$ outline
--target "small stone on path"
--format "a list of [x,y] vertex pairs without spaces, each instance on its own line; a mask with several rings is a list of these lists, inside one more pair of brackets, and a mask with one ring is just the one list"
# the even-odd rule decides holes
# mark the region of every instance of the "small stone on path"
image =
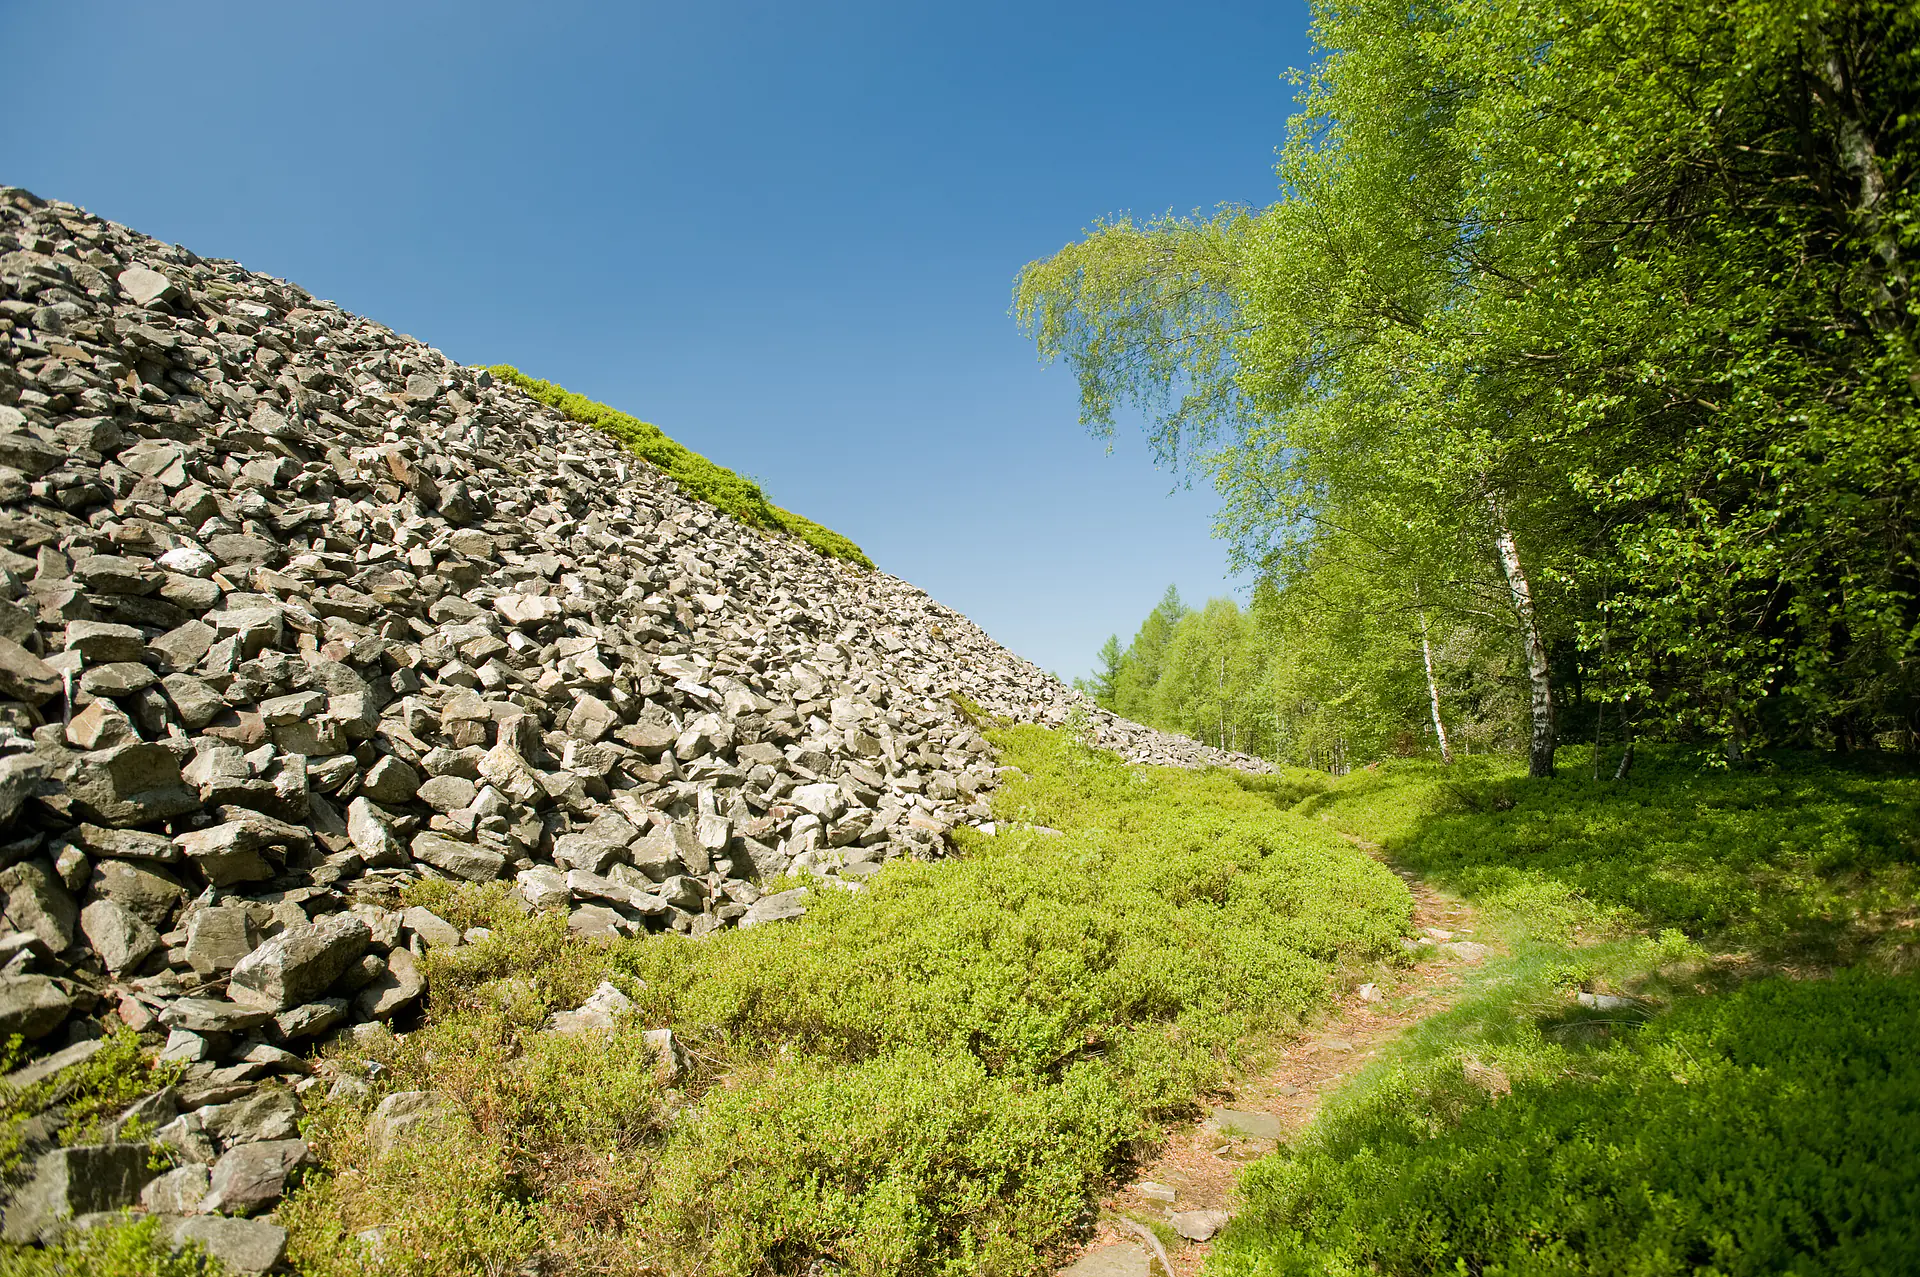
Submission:
[[1115,1243],[1101,1246],[1089,1251],[1059,1273],[1059,1277],[1150,1277],[1150,1263],[1146,1252],[1136,1245],[1125,1243]]

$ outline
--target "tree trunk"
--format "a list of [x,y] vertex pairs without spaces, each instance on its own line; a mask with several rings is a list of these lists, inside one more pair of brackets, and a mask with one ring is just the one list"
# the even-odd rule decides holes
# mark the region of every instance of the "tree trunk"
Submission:
[[1521,630],[1529,678],[1531,733],[1529,755],[1529,774],[1533,777],[1552,777],[1555,773],[1555,739],[1550,668],[1546,648],[1538,627],[1531,591],[1514,538],[1496,498],[1489,496],[1488,501],[1494,520],[1494,541],[1511,594]]
[[1423,660],[1429,695],[1432,718],[1444,763],[1451,766],[1453,755],[1442,717],[1440,694],[1435,676],[1425,614],[1423,610],[1419,614]]

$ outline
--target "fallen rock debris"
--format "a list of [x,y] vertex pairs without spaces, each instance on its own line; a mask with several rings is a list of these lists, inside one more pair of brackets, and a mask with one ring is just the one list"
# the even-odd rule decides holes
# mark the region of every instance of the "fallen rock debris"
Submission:
[[[809,891],[858,889],[888,859],[941,857],[956,825],[990,826],[995,758],[955,693],[993,715],[1056,726],[1076,721],[1095,742],[1141,764],[1267,766],[1110,716],[901,579],[838,562],[719,514],[604,436],[425,346],[270,277],[146,238],[67,204],[0,187],[0,1035],[20,1033],[36,1055],[19,1086],[83,1066],[112,1024],[128,1024],[186,1069],[183,1085],[145,1097],[108,1129],[145,1130],[176,1166],[154,1169],[144,1142],[61,1145],[57,1110],[36,1119],[3,1225],[9,1240],[49,1240],[101,1213],[142,1206],[243,1272],[278,1264],[287,1238],[265,1213],[311,1155],[296,1131],[300,1095],[361,1080],[310,1075],[314,1045],[407,1015],[426,989],[418,956],[468,938],[400,893],[419,878],[512,883],[528,909],[567,910],[572,931],[588,938],[767,924],[804,915]],[[376,1140],[395,1141],[450,1115],[442,1096],[400,1092],[377,1099]],[[586,1007],[554,1016],[556,1033],[610,1026],[631,1004],[609,984]],[[647,1040],[670,1076],[686,1061],[667,1030]],[[791,873],[813,883],[764,896],[759,885]]]

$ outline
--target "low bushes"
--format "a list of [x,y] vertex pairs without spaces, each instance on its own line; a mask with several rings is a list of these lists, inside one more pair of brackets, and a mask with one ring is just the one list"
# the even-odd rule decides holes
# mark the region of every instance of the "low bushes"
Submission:
[[1633,1031],[1565,1046],[1548,1034],[1502,1061],[1513,1073],[1510,1095],[1489,1095],[1451,1058],[1398,1069],[1323,1117],[1299,1148],[1256,1164],[1242,1181],[1249,1208],[1221,1240],[1209,1272],[1240,1277],[1304,1274],[1726,1274],[1872,1274],[1906,1271],[1920,1247],[1920,1056],[1920,982],[1850,971],[1828,981],[1762,980],[1720,997],[1695,999]]
[[[1346,843],[1221,776],[1137,771],[1037,728],[994,733],[1007,758],[1025,770],[995,797],[1001,817],[1042,826],[965,839],[965,856],[937,864],[895,862],[858,895],[816,889],[803,920],[690,941],[669,935],[598,947],[569,939],[558,915],[522,919],[487,891],[441,892],[433,904],[459,925],[490,924],[491,937],[432,957],[434,1006],[419,1032],[355,1046],[341,1066],[376,1073],[380,1088],[441,1090],[461,1114],[437,1138],[374,1157],[362,1103],[327,1106],[312,1125],[329,1170],[287,1207],[297,1261],[308,1273],[358,1273],[377,1252],[389,1273],[442,1274],[515,1264],[540,1251],[552,1272],[799,1273],[822,1261],[856,1274],[1032,1274],[1083,1222],[1092,1192],[1168,1118],[1226,1075],[1247,1033],[1289,1026],[1321,1004],[1336,965],[1390,957],[1410,913],[1403,885]],[[640,1013],[610,1040],[539,1033],[550,1010],[576,1005],[605,977],[634,998]],[[691,1062],[679,1079],[660,1074],[638,1034],[671,1025]]]
[[1920,775],[1894,762],[1787,754],[1759,759],[1750,771],[1707,765],[1692,750],[1644,748],[1628,781],[1592,780],[1577,754],[1553,780],[1533,780],[1512,760],[1477,760],[1450,769],[1426,762],[1396,762],[1342,779],[1295,809],[1386,845],[1398,861],[1494,907],[1540,908],[1591,927],[1677,929],[1715,944],[1751,946],[1764,955],[1850,961],[1886,944],[1912,940],[1900,921],[1913,918],[1920,891]]
[[823,556],[841,559],[869,570],[874,566],[857,545],[845,537],[803,517],[773,505],[755,483],[700,456],[668,437],[655,426],[543,380],[531,378],[508,364],[490,367],[491,374],[572,419],[607,433],[676,480],[689,495],[710,504],[749,526],[795,535]]
[[[1478,970],[1460,1004],[1416,1026],[1391,1056],[1334,1099],[1302,1140],[1250,1168],[1241,1185],[1246,1208],[1217,1243],[1207,1271],[1215,1277],[1291,1277],[1295,1274],[1617,1274],[1621,1277],[1905,1272],[1920,1249],[1920,1056],[1920,982],[1914,979],[1915,862],[1920,862],[1920,778],[1887,762],[1781,755],[1734,773],[1685,752],[1652,750],[1627,782],[1591,781],[1577,762],[1555,781],[1528,780],[1517,760],[1475,760],[1467,765],[1391,764],[1333,782],[1292,809],[1372,842],[1480,905],[1479,938],[1498,939],[1510,954]],[[1581,988],[1633,993],[1590,1008],[1574,998]]]

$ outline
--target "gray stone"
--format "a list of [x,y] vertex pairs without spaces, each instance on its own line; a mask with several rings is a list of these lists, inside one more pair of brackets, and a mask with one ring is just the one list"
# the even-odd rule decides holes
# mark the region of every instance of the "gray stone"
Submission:
[[140,1205],[150,1213],[182,1215],[198,1212],[209,1187],[209,1171],[205,1165],[187,1164],[162,1174],[149,1182],[141,1192]]
[[1093,1248],[1059,1272],[1059,1277],[1151,1277],[1151,1265],[1148,1255],[1141,1247],[1128,1243],[1112,1243]]
[[41,1058],[6,1075],[2,1081],[16,1092],[55,1076],[67,1069],[83,1064],[106,1045],[105,1039],[88,1039]]
[[80,913],[80,926],[89,944],[110,972],[115,975],[137,968],[161,945],[159,933],[144,920],[110,899],[100,899],[88,904]]
[[178,757],[161,744],[132,743],[84,756],[78,776],[67,784],[74,810],[82,819],[114,827],[129,827],[152,823],[194,810],[201,804],[196,792],[182,784]]
[[670,1028],[658,1028],[644,1031],[641,1036],[643,1047],[654,1056],[656,1077],[664,1084],[670,1085],[678,1082],[688,1066],[689,1058]]
[[1581,991],[1575,996],[1578,1004],[1587,1008],[1604,1011],[1631,1010],[1638,1006],[1634,999],[1610,994],[1598,994],[1587,991]]
[[397,805],[411,801],[421,786],[420,777],[414,769],[399,759],[388,756],[380,758],[367,772],[363,784],[363,792],[373,801],[386,805]]
[[102,859],[94,864],[88,886],[90,898],[112,900],[163,934],[168,930],[175,912],[186,897],[186,890],[173,874],[151,862]]
[[602,905],[583,905],[570,911],[568,919],[568,927],[571,934],[584,939],[613,939],[623,934],[626,921],[623,916],[613,909]]
[[740,919],[738,925],[742,927],[749,927],[766,923],[789,920],[803,916],[807,911],[805,901],[809,888],[800,887],[764,896],[754,902]]
[[162,583],[162,575],[146,560],[125,556],[93,554],[79,557],[73,564],[73,576],[95,592],[119,595],[145,595],[155,593]]
[[490,882],[500,877],[505,867],[505,857],[499,853],[434,832],[422,832],[414,837],[410,847],[413,858],[431,865],[455,877],[472,882]]
[[577,700],[566,721],[566,732],[576,739],[590,743],[602,740],[620,723],[620,717],[614,709],[590,693]]
[[89,666],[115,662],[137,662],[142,659],[146,640],[142,632],[133,626],[89,620],[68,621],[65,629],[64,646],[66,650],[79,652]]
[[350,1004],[345,998],[329,998],[295,1007],[280,1013],[274,1017],[276,1027],[282,1039],[291,1042],[322,1035],[345,1020]]
[[223,905],[194,910],[189,922],[185,955],[188,965],[203,978],[230,972],[239,962],[259,946],[261,938],[251,912],[243,905]]
[[229,978],[229,997],[237,1002],[278,1012],[314,999],[342,975],[348,966],[366,951],[371,931],[363,921],[351,913],[335,913],[287,930],[263,943],[234,967]]
[[0,891],[5,893],[5,907],[0,919],[8,929],[35,935],[50,953],[58,954],[74,943],[78,922],[78,908],[52,864],[39,858],[18,863],[0,871]]
[[477,786],[469,779],[454,775],[437,775],[417,786],[417,797],[438,812],[444,813],[470,807],[478,792]]
[[185,1218],[172,1228],[172,1237],[177,1245],[196,1241],[214,1258],[236,1273],[265,1273],[279,1265],[285,1255],[288,1235],[284,1228],[265,1220],[200,1215]]
[[195,731],[207,726],[227,710],[227,703],[210,684],[201,679],[186,673],[171,673],[160,679],[161,686],[184,726]]
[[133,829],[117,829],[91,824],[81,824],[68,831],[65,838],[91,857],[125,860],[144,860],[162,864],[178,863],[182,858],[179,848],[166,836]]
[[81,691],[92,697],[114,697],[122,701],[137,691],[144,691],[160,681],[151,669],[132,661],[116,661],[112,664],[97,664],[81,675]]
[[167,1004],[160,1014],[161,1023],[171,1028],[178,1028],[194,1033],[223,1033],[240,1032],[262,1025],[271,1018],[270,1012],[260,1008],[212,998],[179,998]]
[[602,981],[591,996],[578,1009],[551,1014],[545,1024],[545,1030],[571,1036],[593,1030],[609,1031],[616,1027],[621,1017],[632,1013],[634,1007],[631,1000],[610,982]]
[[566,875],[552,866],[535,865],[518,873],[517,878],[521,895],[535,909],[565,908],[571,900],[571,894],[567,884]]
[[268,851],[312,847],[314,837],[307,829],[249,810],[229,809],[230,819],[221,824],[175,836],[175,840],[195,866],[216,886],[271,878],[275,872],[263,853]]
[[1196,1242],[1210,1241],[1230,1220],[1229,1213],[1220,1210],[1202,1209],[1174,1212],[1170,1215],[1169,1222],[1177,1233],[1185,1239]]
[[1211,1111],[1211,1121],[1216,1130],[1225,1135],[1237,1135],[1245,1138],[1278,1141],[1285,1132],[1280,1118],[1273,1114],[1216,1107]]
[[146,1146],[138,1144],[79,1145],[52,1150],[34,1161],[31,1178],[16,1194],[7,1208],[0,1236],[14,1244],[53,1240],[75,1216],[137,1205],[142,1187],[152,1176]]
[[0,464],[31,477],[36,477],[58,468],[67,458],[67,450],[12,428],[0,430]]
[[654,882],[662,882],[678,874],[689,872],[701,873],[706,871],[706,852],[693,829],[685,821],[677,821],[655,829],[632,847],[632,863]]
[[384,1157],[409,1142],[420,1138],[443,1123],[457,1120],[460,1111],[446,1096],[434,1091],[404,1091],[388,1094],[376,1107],[368,1122],[366,1136],[370,1148],[376,1157]]
[[12,640],[0,637],[0,697],[22,701],[33,706],[38,706],[63,693],[63,682],[57,671]]
[[291,1092],[280,1086],[265,1086],[248,1098],[202,1108],[197,1113],[204,1129],[222,1150],[257,1142],[289,1140],[297,1134],[298,1106]]
[[147,267],[136,264],[120,272],[118,278],[119,287],[135,305],[144,306],[171,300],[179,295],[179,288],[165,275]]
[[412,906],[403,911],[401,923],[420,937],[431,948],[448,948],[457,946],[462,943],[461,931],[423,906]]
[[59,787],[51,778],[51,769],[46,761],[33,755],[18,754],[0,758],[0,829],[8,826],[29,799],[48,795],[57,791]]
[[140,740],[140,735],[131,718],[110,699],[99,699],[88,705],[66,724],[65,737],[68,744],[82,750],[92,751],[109,749]]
[[211,1169],[207,1197],[198,1205],[201,1212],[250,1215],[277,1201],[283,1195],[289,1174],[311,1161],[310,1149],[303,1139],[254,1141],[236,1146],[221,1156]]
[[356,797],[349,805],[347,816],[347,828],[349,839],[366,864],[377,866],[393,866],[404,862],[404,853],[380,810],[364,797]]
[[354,1002],[354,1013],[360,1019],[386,1020],[418,999],[425,989],[425,980],[412,954],[404,949],[395,949],[387,955],[385,972],[357,993]]
[[198,665],[208,653],[217,635],[217,630],[202,621],[196,619],[185,622],[152,641],[148,646],[160,659],[164,666],[176,671],[187,671]]
[[178,1116],[178,1093],[173,1087],[165,1087],[144,1097],[125,1108],[104,1130],[108,1142],[132,1138],[134,1129],[152,1130],[171,1121]]
[[38,1040],[62,1023],[73,1006],[73,998],[53,978],[37,975],[0,976],[0,1042],[15,1033],[29,1040]]

